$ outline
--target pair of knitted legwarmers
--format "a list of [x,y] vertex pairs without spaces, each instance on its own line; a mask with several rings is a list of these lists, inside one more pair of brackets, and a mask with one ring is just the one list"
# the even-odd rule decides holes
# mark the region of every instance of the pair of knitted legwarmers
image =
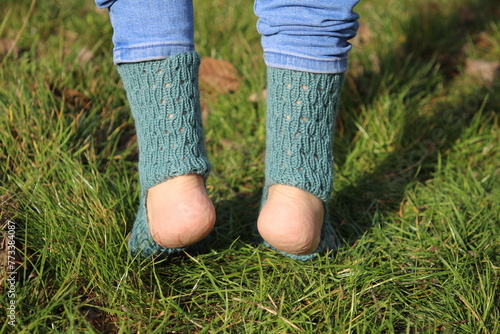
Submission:
[[[319,246],[312,254],[304,255],[298,255],[280,252],[289,257],[304,261],[312,259],[318,255],[339,246],[339,239],[329,222],[328,215],[328,200],[332,192],[333,178],[333,164],[332,145],[337,106],[343,82],[344,74],[322,74],[280,69],[268,67],[268,86],[266,146],[266,179],[262,201],[262,208],[267,200],[269,187],[275,184],[290,185],[306,191],[317,197],[323,202],[324,210],[324,218]],[[274,249],[270,244],[264,241],[264,245]]]
[[139,151],[139,172],[141,188],[140,205],[129,241],[129,247],[132,254],[139,254],[143,257],[160,255],[165,256],[184,249],[170,249],[162,247],[153,241],[147,219],[146,204],[147,190],[156,185],[176,176],[191,174],[197,174],[207,178],[211,167],[205,150],[199,98],[198,73],[200,62],[198,54],[194,52],[187,52],[161,60],[122,64],[118,67],[127,95],[135,122]]
[[[207,178],[211,168],[205,152],[199,98],[198,79],[199,57],[195,52],[187,52],[161,60],[122,64],[118,66],[135,121],[139,151],[139,171],[141,187],[140,204],[129,242],[131,254],[139,254],[143,257],[172,254],[184,250],[163,248],[153,241],[147,220],[146,199],[148,189],[175,176],[194,174]],[[266,183],[264,189],[262,204],[266,201],[269,187],[274,184],[291,185],[309,192],[319,198],[324,204],[325,211],[320,245],[314,253],[300,256],[281,252],[285,255],[298,260],[308,260],[338,245],[335,233],[328,221],[327,202],[332,190],[333,171],[332,140],[337,104],[343,80],[343,74],[317,74],[268,67],[268,99],[266,163]]]

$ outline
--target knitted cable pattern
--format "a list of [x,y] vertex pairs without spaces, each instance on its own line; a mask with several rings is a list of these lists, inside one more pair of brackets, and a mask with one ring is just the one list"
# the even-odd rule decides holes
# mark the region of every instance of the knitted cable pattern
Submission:
[[169,255],[184,249],[168,249],[160,246],[153,241],[147,221],[146,204],[146,194],[148,189],[175,176],[197,174],[207,178],[211,168],[205,149],[199,99],[198,72],[200,61],[198,54],[194,52],[187,52],[161,60],[122,64],[118,67],[127,95],[135,122],[139,151],[139,172],[141,188],[140,206],[129,241],[129,247],[132,254],[139,253],[143,256]]
[[[295,259],[305,261],[313,258],[329,249],[333,249],[339,247],[339,239],[329,221],[328,216],[328,200],[332,192],[333,182],[333,159],[332,148],[334,127],[337,107],[344,78],[344,74],[322,74],[305,72],[268,67],[268,92],[266,129],[266,180],[263,194],[262,208],[266,201],[269,187],[275,184],[290,185],[306,191],[319,198],[324,204],[325,212],[320,245],[314,253],[307,255],[297,255],[281,252],[285,255]],[[268,243],[264,242],[264,246],[272,248]]]

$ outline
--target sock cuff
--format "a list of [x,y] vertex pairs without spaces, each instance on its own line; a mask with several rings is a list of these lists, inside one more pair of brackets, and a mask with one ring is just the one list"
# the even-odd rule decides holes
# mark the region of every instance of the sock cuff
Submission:
[[142,91],[151,88],[158,88],[162,85],[166,85],[173,88],[187,83],[186,80],[197,83],[198,73],[200,62],[200,56],[195,52],[185,52],[164,59],[132,63],[123,63],[116,66],[122,79],[124,87],[127,92]]
[[333,158],[332,151],[333,135],[336,112],[344,77],[343,73],[337,74],[314,73],[268,67],[267,113],[266,187],[276,184],[291,185],[309,192],[326,202],[332,192],[333,172]]

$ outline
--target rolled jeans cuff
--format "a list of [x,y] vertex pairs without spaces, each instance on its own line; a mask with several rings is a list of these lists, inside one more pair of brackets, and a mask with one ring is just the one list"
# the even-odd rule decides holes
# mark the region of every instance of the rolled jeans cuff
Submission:
[[266,65],[270,67],[316,73],[328,73],[332,74],[337,73],[343,73],[347,71],[348,65],[348,56],[326,59],[314,58],[310,58],[298,55],[279,53],[281,52],[268,51],[264,51],[264,58]]
[[179,42],[169,42],[165,43],[156,43],[140,44],[124,47],[115,47],[113,51],[113,60],[115,64],[126,63],[131,63],[141,61],[147,61],[164,59],[168,57],[177,55],[186,52],[191,52],[195,50],[194,44]]

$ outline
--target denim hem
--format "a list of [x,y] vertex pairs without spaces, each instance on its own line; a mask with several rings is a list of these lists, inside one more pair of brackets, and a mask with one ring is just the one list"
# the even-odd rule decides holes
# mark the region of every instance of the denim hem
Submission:
[[194,45],[189,43],[183,43],[173,42],[173,43],[141,44],[129,47],[115,47],[113,53],[113,60],[115,64],[126,63],[131,63],[163,59],[185,52],[191,52],[195,50]]
[[348,56],[341,57],[325,60],[326,59],[311,58],[295,55],[271,52],[266,50],[264,53],[264,59],[267,66],[284,69],[296,70],[299,71],[317,73],[327,73],[331,74],[338,73],[343,73],[347,71],[348,63]]

